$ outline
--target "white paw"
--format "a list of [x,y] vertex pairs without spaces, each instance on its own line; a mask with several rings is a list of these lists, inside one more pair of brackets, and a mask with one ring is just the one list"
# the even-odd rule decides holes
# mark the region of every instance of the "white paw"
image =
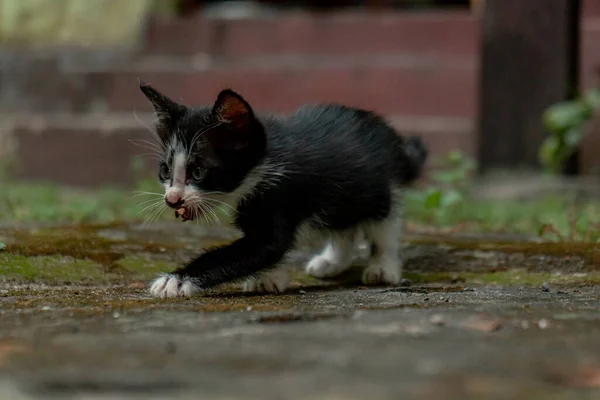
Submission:
[[400,283],[401,279],[402,262],[398,260],[391,260],[386,262],[373,262],[363,271],[362,282],[366,285],[396,285]]
[[191,280],[191,279],[171,274],[164,274],[153,281],[150,287],[150,293],[155,297],[163,298],[186,297],[190,297],[199,292],[202,289]]
[[288,271],[282,268],[278,268],[256,277],[250,278],[243,284],[243,290],[246,292],[256,292],[279,293],[283,293],[289,285],[290,277]]
[[347,269],[348,265],[333,261],[323,255],[319,255],[312,258],[306,267],[306,273],[314,277],[319,278],[332,278],[338,276],[342,273]]

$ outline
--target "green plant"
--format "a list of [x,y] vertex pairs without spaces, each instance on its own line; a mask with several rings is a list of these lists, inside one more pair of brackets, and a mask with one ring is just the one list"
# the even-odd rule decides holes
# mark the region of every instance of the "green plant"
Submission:
[[476,168],[476,164],[474,160],[458,151],[452,151],[445,156],[434,160],[432,164],[434,170],[429,174],[431,183],[425,190],[410,192],[411,201],[421,203],[425,218],[431,221],[435,220],[446,219],[445,217],[453,213],[456,207],[464,201],[472,184],[472,174]]
[[546,169],[553,173],[560,173],[563,162],[576,151],[585,134],[585,124],[592,119],[600,107],[600,89],[592,89],[582,96],[573,100],[559,102],[554,104],[547,108],[543,115],[542,119],[544,127],[550,134],[544,141],[541,146],[539,152],[539,160]]

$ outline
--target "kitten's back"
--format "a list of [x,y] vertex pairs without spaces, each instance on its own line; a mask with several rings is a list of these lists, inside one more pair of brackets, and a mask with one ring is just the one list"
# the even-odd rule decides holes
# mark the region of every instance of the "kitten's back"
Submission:
[[283,146],[294,153],[296,159],[307,168],[316,167],[334,174],[338,170],[347,178],[351,173],[358,178],[384,174],[386,178],[392,179],[401,184],[408,184],[419,177],[428,154],[426,149],[420,138],[415,136],[404,138],[380,116],[368,111],[335,104],[329,105],[304,105],[293,114],[283,120],[283,124],[271,130],[271,144],[277,147]]

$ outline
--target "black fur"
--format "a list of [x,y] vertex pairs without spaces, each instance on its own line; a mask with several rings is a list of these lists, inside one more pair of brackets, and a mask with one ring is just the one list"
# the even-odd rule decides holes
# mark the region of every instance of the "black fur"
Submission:
[[233,192],[256,166],[268,171],[249,196],[239,202],[234,223],[244,233],[242,238],[226,246],[210,249],[174,274],[189,277],[202,288],[242,279],[275,266],[292,247],[299,227],[304,223],[312,224],[314,228],[341,231],[352,229],[364,222],[385,220],[392,207],[391,184],[406,185],[419,177],[428,152],[418,137],[403,138],[381,118],[373,113],[340,105],[324,105],[304,106],[290,116],[258,116],[242,97],[230,90],[221,92],[214,106],[195,109],[176,104],[147,85],[141,84],[142,91],[153,103],[159,114],[158,133],[166,144],[174,134],[189,148],[197,132],[203,132],[194,145],[194,156],[188,168],[202,168],[207,172],[201,182],[191,182],[201,191]]

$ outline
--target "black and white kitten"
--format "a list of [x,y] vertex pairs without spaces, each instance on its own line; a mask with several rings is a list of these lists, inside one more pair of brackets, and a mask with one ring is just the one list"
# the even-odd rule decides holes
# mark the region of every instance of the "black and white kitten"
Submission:
[[301,231],[326,233],[328,241],[323,251],[308,263],[305,270],[311,275],[321,278],[338,276],[351,265],[358,235],[364,235],[371,245],[371,257],[362,279],[365,284],[399,284],[403,264],[399,252],[401,225],[400,188],[418,178],[427,157],[427,150],[418,137],[403,138],[380,117],[372,113],[339,105],[321,105],[303,106],[288,117],[258,115],[240,95],[231,90],[223,90],[211,107],[191,108],[174,102],[147,84],[141,83],[140,88],[158,113],[157,133],[164,151],[159,170],[159,178],[165,189],[165,202],[186,219],[198,218],[212,206],[225,202],[235,206],[234,224],[244,233],[241,238],[228,245],[208,250],[184,267],[159,277],[151,285],[151,294],[158,297],[191,296],[198,291],[231,281],[245,280],[244,289],[250,291],[284,292],[290,278],[285,268],[276,268],[294,244]]

